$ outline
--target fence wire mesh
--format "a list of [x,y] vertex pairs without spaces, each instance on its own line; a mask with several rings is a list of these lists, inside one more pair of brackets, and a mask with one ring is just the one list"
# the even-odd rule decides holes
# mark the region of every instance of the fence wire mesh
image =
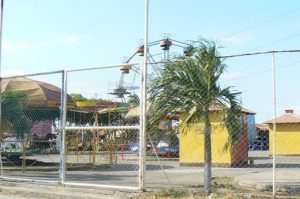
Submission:
[[[60,140],[58,138],[60,131],[60,123],[61,117],[60,110],[61,102],[62,72],[58,73],[16,77],[7,78],[3,78],[1,82],[2,95],[1,96],[1,156],[2,176],[12,178],[17,178],[31,180],[58,181],[59,177],[59,162],[60,158],[59,151]],[[72,98],[68,97],[69,103],[72,103]]]
[[[66,146],[65,150],[66,158],[66,182],[70,182],[103,185],[138,187],[139,183],[138,179],[139,161],[139,146],[140,132],[139,128],[140,108],[140,77],[139,72],[133,70],[139,70],[139,66],[131,66],[127,67],[121,66],[111,68],[68,72],[67,91],[77,98],[77,107],[73,109],[69,109],[67,117]],[[84,96],[89,99],[83,99]]]
[[[230,134],[230,126],[236,122],[236,118],[230,116],[228,112],[224,113],[224,109],[232,107],[229,94],[223,91],[224,97],[219,93],[216,100],[221,100],[221,105],[213,101],[208,108],[209,130],[208,130],[205,121],[205,111],[198,111],[198,117],[193,115],[197,110],[191,107],[199,105],[202,109],[205,102],[200,101],[209,95],[203,84],[201,71],[187,65],[173,64],[167,64],[160,77],[153,82],[149,81],[150,95],[154,106],[170,111],[157,122],[155,127],[148,129],[147,154],[147,171],[146,182],[147,186],[183,187],[202,187],[205,179],[205,152],[208,147],[211,155],[212,181],[212,189],[225,188],[237,192],[241,191],[241,187],[245,185],[256,188],[260,191],[272,191],[274,183],[276,194],[290,194],[288,190],[299,185],[299,121],[299,95],[297,91],[299,84],[298,80],[299,74],[299,53],[275,53],[272,61],[272,53],[255,55],[225,58],[224,63],[227,67],[218,80],[217,86],[221,89],[229,87],[231,92],[238,93],[235,100],[241,108],[238,116],[240,128],[236,136]],[[274,112],[276,112],[276,139],[274,135],[274,129],[273,124]],[[210,147],[205,139],[205,133],[209,131]],[[158,110],[153,107],[154,113],[149,116],[150,123]],[[273,148],[276,142],[275,156],[273,156]],[[157,170],[150,168],[154,165],[158,165]],[[273,72],[275,72],[275,87],[273,79]],[[230,143],[228,138],[235,139]],[[273,168],[275,157],[275,171]],[[191,121],[189,126],[184,125]]]
[[[269,148],[269,155],[276,154],[276,165],[275,182],[277,191],[286,190],[296,191],[295,187],[299,186],[300,168],[300,153],[299,142],[300,144],[299,118],[300,108],[298,100],[300,96],[298,91],[300,86],[299,81],[300,70],[299,69],[299,63],[300,53],[290,53],[288,54],[278,54],[275,56],[276,76],[277,109],[276,118],[276,129],[271,125],[269,125],[269,137],[270,141]],[[275,142],[275,149],[274,147]]]
[[[146,157],[146,187],[197,187],[202,188],[207,176],[205,164],[209,160],[205,154],[210,153],[211,165],[212,189],[225,188],[235,192],[240,191],[242,185],[255,187],[260,191],[272,191],[273,184],[277,195],[290,193],[284,192],[299,185],[299,149],[300,118],[297,113],[300,112],[298,86],[300,53],[276,53],[273,58],[271,54],[265,54],[226,58],[224,62],[227,66],[225,71],[220,76],[216,85],[218,94],[204,110],[193,109],[193,105],[209,95],[203,83],[201,73],[191,69],[191,64],[180,67],[171,62],[163,67],[155,76],[149,77],[147,110]],[[1,126],[1,171],[3,177],[51,181],[59,182],[59,173],[61,158],[64,153],[65,181],[93,185],[122,186],[139,187],[139,180],[140,140],[140,104],[141,82],[139,64],[128,67],[117,67],[72,71],[67,72],[67,90],[62,89],[63,82],[62,73],[19,77],[2,79]],[[68,91],[65,128],[61,128],[61,90]],[[61,138],[65,143],[64,150],[61,154]],[[237,112],[229,112],[231,107],[238,107]],[[61,137],[61,129],[65,129],[65,137]],[[276,129],[273,128],[274,118],[276,116]],[[274,71],[276,76],[274,85],[273,77]],[[156,86],[166,86],[155,90]],[[233,101],[227,100],[234,96]],[[159,115],[163,111],[167,114]]]

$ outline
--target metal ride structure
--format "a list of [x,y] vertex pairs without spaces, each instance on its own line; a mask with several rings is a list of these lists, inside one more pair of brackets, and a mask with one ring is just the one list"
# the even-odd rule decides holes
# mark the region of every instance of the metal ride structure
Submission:
[[[149,64],[152,68],[148,74],[148,78],[151,80],[155,75],[159,75],[162,68],[160,64],[153,58],[155,57],[151,52],[149,47],[160,46],[163,53],[163,58],[162,62],[166,62],[170,57],[170,50],[172,46],[178,47],[182,49],[184,56],[192,56],[194,47],[193,46],[193,42],[184,42],[172,39],[171,39],[169,35],[165,34],[161,40],[158,40],[148,43],[148,52],[146,58]],[[134,74],[133,84],[128,86],[125,82],[125,75],[129,74],[131,70],[135,73],[140,73],[140,68],[130,64],[130,63],[136,56],[145,57],[144,46],[142,43],[137,49],[128,59],[124,61],[124,66],[120,67],[121,72],[121,76],[116,88],[108,94],[114,95],[118,98],[123,102],[126,102],[126,96],[131,97],[134,93],[133,91],[139,87],[134,86],[135,76]],[[161,55],[160,53],[156,55]]]
[[[61,140],[62,144],[61,154],[60,175],[60,183],[68,185],[89,186],[93,186],[107,188],[134,189],[144,189],[144,177],[142,177],[145,169],[145,154],[141,154],[146,142],[145,140],[143,144],[144,137],[149,139],[145,132],[143,120],[144,114],[147,112],[142,110],[146,102],[146,96],[144,99],[143,95],[147,96],[146,85],[144,81],[143,83],[144,78],[140,78],[141,98],[139,106],[141,110],[138,115],[140,118],[139,123],[135,123],[123,125],[121,123],[107,126],[105,125],[99,125],[96,123],[92,126],[67,126],[66,122],[66,113],[67,109],[66,105],[63,106],[64,114],[62,124],[62,135],[63,139]],[[134,178],[136,174],[139,174],[138,182],[138,186],[128,186],[128,184],[122,184],[117,185],[99,184],[96,181],[92,183],[87,183],[83,180],[71,181],[76,175],[75,171],[69,171],[68,168],[72,168],[66,164],[70,161],[65,157],[69,157],[66,153],[68,149],[66,138],[71,133],[76,131],[93,132],[101,131],[112,132],[139,132],[139,136],[136,141],[140,140],[139,145],[140,146],[139,153],[136,159],[136,164],[131,160],[130,164],[120,164],[115,167],[127,167],[131,165],[134,166],[128,170],[138,167],[137,173],[129,172]],[[146,55],[145,50],[141,49],[145,46],[140,46],[139,48],[129,60],[127,60],[128,63],[117,65],[113,65],[93,68],[77,69],[65,71],[63,78],[63,89],[66,96],[68,89],[68,85],[71,85],[69,79],[75,74],[79,72],[103,70],[111,68],[120,69],[122,70],[121,78],[122,82],[118,85],[123,89],[116,96],[124,100],[124,96],[129,94],[124,85],[124,78],[131,70],[140,76],[146,72],[142,67],[144,63],[129,63],[135,55]],[[160,45],[165,50],[169,50],[171,45],[174,41],[170,39],[150,43],[151,46]],[[155,73],[160,71],[160,66],[158,62],[154,63],[155,60],[150,58],[149,52],[148,55],[143,57],[148,61],[152,61],[148,64],[155,68],[157,70],[152,71],[154,76]],[[96,172],[100,167],[95,167],[96,159],[96,151],[93,146],[92,160],[93,170],[90,172]],[[152,73],[147,75],[151,79]],[[164,53],[169,56],[169,52]],[[97,157],[101,156],[100,153]],[[64,105],[65,103],[65,97],[64,100]]]
[[[162,39],[148,43],[148,47],[143,46],[145,45],[140,45],[131,57],[125,61],[124,65],[120,67],[121,73],[120,81],[118,82],[117,87],[113,92],[108,93],[114,95],[122,100],[122,102],[126,102],[126,96],[128,95],[129,98],[134,95],[132,91],[128,90],[133,90],[137,88],[134,86],[126,86],[125,81],[125,75],[129,74],[131,70],[134,74],[134,82],[136,74],[141,75],[146,74],[146,78],[143,79],[148,79],[150,80],[156,76],[159,76],[163,68],[163,64],[170,59],[170,50],[172,46],[182,49],[184,56],[192,56],[194,51],[193,42],[188,43],[172,39],[168,35]],[[154,155],[160,167],[160,170],[163,172],[166,179],[169,187],[173,186],[171,182],[165,172],[164,167],[161,162],[158,154],[157,147],[154,143],[155,143],[149,134],[146,133],[145,129],[143,129],[144,135],[141,134],[140,140],[144,140],[145,138],[144,144],[140,142],[140,146],[145,145],[145,143],[150,143],[150,147],[153,152],[150,154]],[[147,101],[147,82],[142,87],[143,95],[141,97],[144,104],[139,104],[137,108],[140,107],[141,111],[140,112],[140,125],[145,126],[144,122],[147,108],[145,108]],[[137,65],[131,64],[131,62],[136,56],[143,57],[145,64],[145,60],[147,60],[149,66],[145,73],[142,68]],[[163,58],[158,62],[154,59],[154,55],[150,52],[150,47],[154,47],[159,45],[163,52]],[[142,159],[144,167],[146,166],[146,150],[141,149],[141,152],[145,155],[139,154]],[[141,164],[141,172],[139,173],[144,173],[145,167],[144,169]],[[169,152],[167,156],[168,160],[170,157],[170,152]],[[168,148],[171,152],[170,144]],[[142,183],[145,181],[141,180],[139,181]],[[143,190],[144,185],[141,185]],[[161,53],[156,55],[162,55]],[[177,53],[179,51],[174,51]],[[144,50],[147,49],[147,52]],[[170,138],[168,134],[169,140]]]

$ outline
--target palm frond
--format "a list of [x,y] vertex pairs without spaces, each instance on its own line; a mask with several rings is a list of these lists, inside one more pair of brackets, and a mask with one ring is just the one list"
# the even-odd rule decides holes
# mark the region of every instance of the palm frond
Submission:
[[219,79],[226,69],[226,65],[224,64],[222,59],[219,58],[218,49],[215,43],[207,40],[198,41],[198,47],[194,49],[194,56],[190,57],[175,57],[170,62],[166,63],[161,75],[153,79],[150,86],[150,96],[149,98],[154,108],[154,116],[150,119],[150,123],[154,124],[159,122],[159,120],[176,109],[180,109],[181,112],[180,125],[184,126],[183,131],[187,132],[189,127],[196,123],[200,122],[205,112],[209,111],[211,107],[219,107],[224,116],[223,119],[224,125],[229,131],[228,145],[234,142],[237,138],[240,131],[241,124],[239,119],[241,108],[237,99],[239,92],[232,92],[230,87],[222,89],[219,85]]

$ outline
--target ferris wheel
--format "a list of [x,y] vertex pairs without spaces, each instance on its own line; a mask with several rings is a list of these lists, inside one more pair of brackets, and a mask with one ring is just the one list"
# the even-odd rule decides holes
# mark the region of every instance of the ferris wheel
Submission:
[[[134,53],[134,54],[124,61],[124,66],[120,67],[121,72],[121,76],[119,81],[114,89],[109,94],[113,95],[117,98],[121,99],[122,102],[126,102],[127,95],[130,99],[134,94],[135,95],[134,91],[140,87],[134,85],[136,74],[140,74],[140,68],[134,65],[130,65],[130,61],[137,56],[145,56],[144,51],[144,45],[140,45]],[[162,65],[157,62],[154,58],[155,56],[150,52],[151,47],[156,46],[160,46],[162,51],[159,55],[163,54],[163,60],[166,61],[170,58],[170,48],[173,46],[178,47],[183,50],[183,54],[186,56],[192,56],[194,48],[192,44],[194,42],[189,42],[189,43],[176,40],[172,39],[168,36],[166,36],[162,39],[148,43],[149,48],[148,53],[147,59],[151,68],[148,72],[148,76],[150,80],[157,75],[159,75],[162,68]],[[129,71],[135,72],[132,84],[128,85],[125,81],[125,76],[131,72]]]

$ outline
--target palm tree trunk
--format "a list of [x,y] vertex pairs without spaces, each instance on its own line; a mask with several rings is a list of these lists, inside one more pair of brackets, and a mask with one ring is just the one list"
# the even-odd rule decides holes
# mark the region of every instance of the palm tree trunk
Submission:
[[211,191],[211,151],[211,125],[209,117],[209,110],[206,110],[204,114],[205,125],[204,134],[204,152],[205,150],[204,157],[204,188],[205,192],[210,193]]

